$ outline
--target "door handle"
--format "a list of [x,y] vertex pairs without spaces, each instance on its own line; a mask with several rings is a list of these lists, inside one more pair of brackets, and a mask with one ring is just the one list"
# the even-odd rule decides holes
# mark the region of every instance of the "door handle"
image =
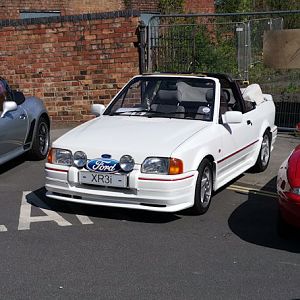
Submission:
[[250,126],[254,125],[252,124],[251,120],[247,120],[247,125],[252,125]]
[[26,114],[21,114],[19,117],[19,119],[25,120],[27,118]]

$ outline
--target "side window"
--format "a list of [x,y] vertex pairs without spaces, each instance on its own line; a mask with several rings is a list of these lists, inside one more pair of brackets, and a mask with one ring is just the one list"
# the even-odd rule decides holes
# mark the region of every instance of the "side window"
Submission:
[[220,116],[226,112],[232,110],[232,108],[229,103],[230,103],[232,97],[229,89],[221,88],[220,99]]
[[243,110],[240,101],[237,99],[236,98],[233,92],[231,87],[221,88],[221,97],[220,106],[223,107],[223,110],[228,111],[239,111],[243,112]]
[[254,109],[255,108],[255,104],[254,102],[246,101],[247,100],[244,101],[245,105],[245,112],[248,112]]

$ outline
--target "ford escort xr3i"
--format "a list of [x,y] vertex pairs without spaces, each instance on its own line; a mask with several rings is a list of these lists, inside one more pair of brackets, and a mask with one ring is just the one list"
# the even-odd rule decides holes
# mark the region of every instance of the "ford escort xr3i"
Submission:
[[254,84],[243,90],[229,76],[220,74],[182,75],[153,74],[136,76],[125,85],[105,109],[104,105],[97,104],[92,106],[92,112],[98,117],[83,124],[67,133],[54,142],[48,156],[48,161],[45,167],[47,196],[59,200],[107,206],[140,209],[165,212],[175,212],[191,207],[195,213],[202,214],[206,212],[210,205],[212,193],[253,166],[258,171],[263,171],[268,166],[270,155],[277,133],[277,128],[274,124],[275,108],[271,95],[263,94],[258,85]]

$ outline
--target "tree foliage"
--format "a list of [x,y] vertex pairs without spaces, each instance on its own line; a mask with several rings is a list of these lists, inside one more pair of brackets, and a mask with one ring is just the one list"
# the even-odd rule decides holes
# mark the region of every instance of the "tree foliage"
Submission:
[[161,12],[161,13],[165,14],[178,13],[183,13],[184,0],[159,0],[159,8]]
[[[217,0],[216,3],[216,11],[220,13],[248,12],[259,12],[263,11],[270,12],[270,15],[272,15],[272,11],[285,11],[300,10],[300,0],[291,0],[287,1],[277,0]],[[284,20],[285,28],[289,29],[296,28],[300,28],[300,14],[286,14],[281,16],[285,19]]]

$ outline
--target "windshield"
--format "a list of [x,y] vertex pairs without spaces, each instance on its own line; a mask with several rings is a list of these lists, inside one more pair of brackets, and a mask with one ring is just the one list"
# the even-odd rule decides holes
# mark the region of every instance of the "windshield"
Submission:
[[215,88],[215,83],[213,80],[204,78],[158,77],[152,77],[139,77],[132,80],[108,107],[105,112],[105,115],[123,115],[147,117],[161,117],[187,119],[197,119],[207,121],[212,121],[213,115]]

